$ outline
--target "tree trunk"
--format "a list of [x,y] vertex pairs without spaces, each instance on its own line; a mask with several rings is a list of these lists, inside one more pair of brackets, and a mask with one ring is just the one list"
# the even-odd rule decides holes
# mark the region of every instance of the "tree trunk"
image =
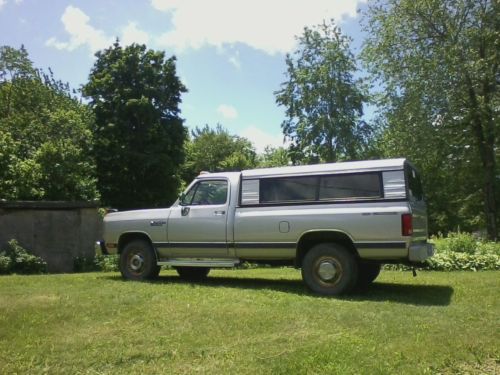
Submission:
[[498,239],[497,222],[497,209],[495,191],[495,156],[493,150],[488,149],[484,151],[484,158],[483,165],[485,169],[484,174],[484,193],[486,221],[488,238],[495,241]]
[[483,168],[483,185],[484,209],[487,233],[489,239],[496,241],[498,237],[497,228],[497,212],[495,182],[496,175],[494,141],[494,129],[489,129],[489,127],[494,125],[490,119],[484,119],[481,115],[480,107],[470,78],[467,74],[468,93],[471,104],[471,123],[476,139]]
[[336,162],[336,154],[334,148],[333,140],[333,136],[330,134],[328,134],[327,137],[327,153],[326,162],[331,163]]

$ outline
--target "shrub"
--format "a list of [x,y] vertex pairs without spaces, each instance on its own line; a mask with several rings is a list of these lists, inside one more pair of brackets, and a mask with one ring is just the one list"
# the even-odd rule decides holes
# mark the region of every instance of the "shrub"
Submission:
[[0,255],[0,274],[6,274],[10,273],[10,270],[12,266],[12,261],[10,257],[4,255]]
[[[459,232],[457,233],[449,233],[448,237],[438,236],[431,239],[435,246],[436,254],[424,263],[423,268],[432,270],[447,271],[467,270],[468,271],[491,270],[500,270],[500,243],[481,240],[468,233]],[[405,265],[394,265],[385,265],[384,269],[399,270],[408,270],[412,268]]]
[[492,254],[500,256],[500,242],[479,242],[476,252],[478,254]]
[[91,258],[82,256],[79,256],[74,258],[73,271],[76,272],[91,272],[100,270],[100,267],[96,260],[96,256],[95,258]]
[[97,254],[94,258],[82,257],[74,257],[74,272],[92,272],[96,271],[111,272],[115,272],[119,270],[119,264],[118,266],[119,259],[119,255],[107,255]]
[[117,255],[96,255],[94,262],[101,271],[106,272],[115,272],[119,270],[119,256]]
[[17,240],[13,239],[4,247],[0,253],[0,273],[5,274],[15,273],[24,274],[33,274],[46,272],[47,268],[46,262],[41,258],[31,254],[25,249],[18,244]]
[[500,256],[493,254],[471,254],[456,252],[441,252],[443,253],[438,253],[433,257],[427,260],[426,264],[428,269],[443,271],[451,271],[464,270],[468,271],[491,270],[500,270]]
[[472,234],[463,232],[450,232],[446,238],[441,236],[431,238],[435,245],[438,252],[451,252],[462,253],[475,254],[479,241]]

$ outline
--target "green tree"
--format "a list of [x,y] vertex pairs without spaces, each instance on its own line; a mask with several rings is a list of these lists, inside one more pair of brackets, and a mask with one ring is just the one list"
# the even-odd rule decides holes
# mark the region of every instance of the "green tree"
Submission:
[[292,161],[287,150],[283,147],[276,147],[266,146],[263,154],[259,155],[259,159],[258,166],[263,168],[272,167],[289,166],[292,162]]
[[0,198],[10,200],[93,200],[98,198],[94,163],[90,153],[92,145],[92,135],[90,128],[94,118],[87,107],[72,97],[68,86],[54,79],[52,73],[46,74],[34,68],[26,50],[3,46],[0,50]]
[[180,114],[181,95],[186,89],[176,74],[176,57],[166,58],[164,52],[147,49],[145,45],[134,44],[123,48],[117,40],[111,47],[96,53],[97,59],[91,71],[88,82],[83,88],[83,94],[90,99],[90,105],[96,117],[94,154],[96,158],[99,188],[104,202],[114,207],[125,208],[154,207],[168,205],[175,200],[180,180],[178,176],[184,157],[183,145],[186,137],[186,132]]
[[307,160],[333,162],[345,159],[356,159],[362,155],[368,138],[371,132],[369,127],[361,118],[366,97],[360,81],[354,79],[353,75],[356,70],[355,59],[349,48],[349,39],[341,34],[340,30],[332,21],[313,28],[305,28],[303,34],[298,39],[298,48],[293,55],[286,55],[286,80],[275,94],[277,103],[286,108],[286,118],[282,124],[283,134],[291,140],[290,152],[294,161],[303,157]]
[[186,144],[186,161],[184,167],[184,180],[188,183],[202,171],[218,172],[221,171],[239,171],[245,169],[254,168],[256,165],[256,153],[250,141],[245,138],[234,135],[230,135],[228,131],[219,124],[215,128],[211,128],[207,125],[201,128],[195,128],[191,133],[192,139]]
[[441,220],[448,231],[454,224],[472,227],[485,223],[490,238],[498,238],[498,153],[498,137],[500,125],[498,117],[499,99],[498,85],[499,81],[500,41],[499,3],[491,0],[389,0],[372,2],[366,14],[366,30],[369,36],[365,44],[364,59],[372,73],[383,83],[384,93],[382,104],[387,125],[385,135],[387,154],[410,155],[427,176],[426,188],[430,193],[434,224]]

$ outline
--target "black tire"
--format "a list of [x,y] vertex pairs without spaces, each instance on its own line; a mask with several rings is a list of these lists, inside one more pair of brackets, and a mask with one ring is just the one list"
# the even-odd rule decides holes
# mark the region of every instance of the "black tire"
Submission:
[[150,243],[144,240],[135,240],[126,244],[120,256],[120,271],[124,279],[141,281],[153,279],[157,277],[160,271],[160,266],[157,265],[155,253]]
[[356,283],[358,271],[358,263],[353,253],[348,250],[343,246],[335,243],[323,243],[314,246],[308,251],[303,260],[302,265],[302,276],[305,283],[309,289],[316,293],[324,295],[338,295],[346,293],[352,290]]
[[365,287],[369,285],[377,278],[380,273],[382,265],[379,263],[366,263],[360,262],[358,269],[358,274],[357,287]]
[[176,267],[176,270],[179,275],[181,279],[192,281],[200,281],[206,279],[210,270],[210,268],[206,267]]

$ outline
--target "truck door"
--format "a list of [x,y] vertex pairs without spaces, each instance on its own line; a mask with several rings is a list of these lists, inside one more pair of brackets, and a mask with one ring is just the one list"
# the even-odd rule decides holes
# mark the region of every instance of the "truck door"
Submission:
[[201,180],[191,187],[178,206],[172,208],[168,221],[168,255],[180,257],[205,257],[210,258],[227,255],[227,223],[229,199],[228,181],[224,179],[207,179]]

